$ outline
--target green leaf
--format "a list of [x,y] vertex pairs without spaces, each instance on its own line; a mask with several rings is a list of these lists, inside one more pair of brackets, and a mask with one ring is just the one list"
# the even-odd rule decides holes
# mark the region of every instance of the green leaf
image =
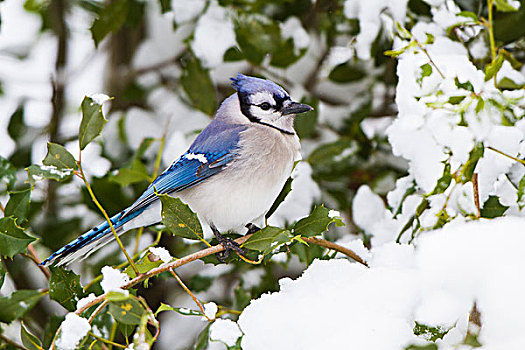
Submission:
[[314,98],[303,98],[300,103],[305,103],[312,106],[314,109],[311,111],[298,115],[294,120],[294,127],[299,137],[302,139],[308,138],[317,135],[317,125],[319,113],[319,101]]
[[450,163],[447,162],[445,165],[442,177],[438,180],[436,185],[432,192],[429,195],[441,194],[442,193],[448,188],[452,180],[452,175],[450,171],[451,169]]
[[398,22],[396,22],[396,26],[399,36],[403,39],[408,40],[412,38],[412,34]]
[[7,129],[9,135],[13,140],[17,141],[23,136],[27,133],[27,127],[24,122],[24,105],[19,105],[15,112],[11,116]]
[[11,216],[16,218],[16,222],[19,226],[25,218],[26,220],[29,210],[30,199],[31,193],[31,189],[25,189],[27,190],[9,192],[9,200],[6,205],[5,210],[4,216],[7,217]]
[[7,184],[7,188],[10,189],[13,187],[16,181],[16,168],[6,159],[1,156],[0,157],[0,182],[3,182]]
[[429,33],[425,33],[427,38],[424,44],[429,45],[433,44],[435,40],[435,39],[434,35],[433,35]]
[[155,313],[156,317],[160,312],[165,311],[173,311],[185,316],[203,316],[202,312],[181,307],[173,307],[167,304],[165,304],[161,302],[161,304]]
[[456,78],[455,76],[454,81],[457,88],[466,90],[472,92],[474,92],[474,88],[470,81],[468,81],[468,80],[463,83],[460,82],[457,76]]
[[488,64],[485,68],[485,81],[487,81],[494,77],[501,68],[504,60],[504,56],[500,54],[498,54],[495,60]]
[[100,134],[104,126],[107,121],[104,116],[102,110],[102,104],[99,104],[90,97],[86,96],[82,102],[81,106],[82,114],[82,118],[79,131],[79,142],[81,150],[82,150],[96,137]]
[[197,337],[196,344],[195,342],[194,350],[204,350],[208,348],[209,340],[209,335],[211,323],[207,323],[209,324],[201,331]]
[[449,332],[450,328],[446,329],[440,326],[435,326],[437,327],[430,326],[420,323],[416,321],[413,331],[415,335],[424,337],[426,340],[434,342],[442,338]]
[[300,243],[295,244],[291,245],[290,249],[293,254],[297,255],[300,261],[308,265],[309,265],[316,259],[320,259],[324,255],[325,249],[324,247],[314,244],[308,246],[304,244]]
[[113,177],[111,179],[112,182],[115,182],[122,186],[127,186],[136,183],[146,181],[150,182],[151,178],[146,167],[139,159],[135,158],[130,166],[119,169],[118,173]]
[[463,101],[466,97],[467,96],[451,96],[448,100],[447,102],[453,105],[457,105]]
[[51,299],[56,301],[63,306],[69,311],[76,311],[76,301],[83,298],[85,294],[80,282],[80,276],[71,271],[66,270],[62,267],[51,267],[51,277],[49,281],[49,294]]
[[438,350],[438,346],[436,344],[432,343],[427,343],[429,344],[421,345],[416,345],[412,344],[405,348],[405,350]]
[[[151,261],[147,258],[144,258],[143,260],[138,263],[134,263],[139,273],[146,273],[152,269],[158,267],[162,264],[162,261]],[[137,276],[134,270],[131,266],[128,266],[124,271],[130,278],[134,278]]]
[[230,47],[230,48],[226,50],[223,56],[223,61],[226,62],[230,62],[239,61],[243,59],[243,56],[241,51],[236,47]]
[[36,290],[17,290],[10,295],[4,297],[0,297],[0,322],[9,323],[17,319],[21,318],[24,314],[35,306],[45,294]]
[[[518,11],[518,8],[513,7],[508,1],[509,0],[495,0],[495,2],[494,2],[498,11],[505,12],[514,12]],[[523,6],[523,2],[521,5]]]
[[190,280],[188,283],[188,288],[195,293],[208,290],[209,288],[212,284],[215,279],[214,277],[197,275],[194,275]]
[[15,218],[11,217],[0,218],[0,256],[8,257],[12,259],[14,255],[25,252],[26,247],[32,242],[36,240],[36,239],[25,234],[23,229],[19,227],[16,223]]
[[216,97],[215,88],[209,74],[209,70],[202,67],[200,61],[193,55],[186,55],[181,61],[183,68],[182,75],[180,79],[182,87],[188,96],[193,106],[199,110],[211,116],[214,114],[216,107]]
[[483,143],[476,143],[472,150],[469,153],[469,158],[462,168],[460,176],[460,182],[465,183],[471,181],[477,163],[484,153],[484,147]]
[[3,266],[4,265],[0,263],[0,288],[2,287],[5,280],[6,271]]
[[241,247],[262,252],[265,254],[280,246],[282,244],[290,241],[292,237],[291,233],[288,230],[277,227],[267,226],[262,229],[254,233]]
[[171,1],[169,0],[159,0],[160,5],[162,14],[172,11]]
[[347,83],[357,81],[362,79],[366,74],[362,68],[357,65],[353,65],[348,62],[345,62],[334,67],[334,68],[329,74],[328,78],[333,81],[337,83]]
[[93,23],[90,29],[96,48],[100,42],[110,33],[115,32],[120,29],[126,20],[128,9],[128,0],[117,0],[111,2],[99,11],[99,15]]
[[476,22],[479,22],[479,20],[476,14],[472,12],[468,11],[462,11],[456,14],[457,17],[466,17],[471,19]]
[[140,302],[130,297],[126,298],[128,299],[122,300],[113,300],[109,302],[109,311],[112,316],[119,322],[128,325],[139,325],[143,316],[146,312],[146,311]]
[[178,198],[174,198],[167,195],[159,195],[162,205],[162,213],[161,211],[162,221],[171,232],[176,235],[182,237],[195,240],[199,240],[203,239],[203,234],[200,222],[196,214],[185,204]]
[[428,63],[427,63],[420,66],[420,76],[417,80],[417,81],[420,85],[423,79],[424,78],[429,76],[432,74],[433,70],[432,66]]
[[269,23],[263,23],[260,19],[253,16],[241,16],[234,23],[234,27],[236,40],[243,55],[248,61],[256,65],[261,64],[266,55],[273,51],[273,48],[275,44],[275,37],[278,32],[278,27]]
[[491,195],[485,202],[481,210],[481,217],[488,218],[493,218],[503,216],[503,215],[509,207],[501,204],[498,197],[493,195]]
[[76,169],[77,165],[76,161],[72,154],[62,146],[58,144],[49,142],[47,144],[48,152],[46,156],[43,161],[43,164],[49,166],[54,166],[60,169]]
[[22,344],[29,350],[44,350],[41,342],[37,337],[29,332],[26,328],[24,323],[22,321],[21,326],[21,336]]
[[344,224],[340,218],[336,216],[332,217],[329,216],[330,210],[323,206],[316,206],[310,215],[300,220],[294,225],[293,229],[293,233],[308,237],[315,236],[319,235],[328,230],[328,226],[332,223],[334,223],[338,226],[344,226]]
[[36,165],[32,165],[26,168],[28,175],[28,181],[33,188],[36,182],[45,179],[49,179],[54,180],[59,182],[70,179],[73,174],[73,169],[59,169],[54,166],[50,166],[42,165],[44,166]]
[[266,214],[265,217],[267,219],[271,217],[271,216],[285,199],[292,189],[292,184],[293,180],[290,176],[285,183],[281,191],[275,200],[270,209]]
[[524,204],[523,202],[525,191],[525,174],[520,180],[518,185],[517,198],[517,202],[519,205],[521,210]]

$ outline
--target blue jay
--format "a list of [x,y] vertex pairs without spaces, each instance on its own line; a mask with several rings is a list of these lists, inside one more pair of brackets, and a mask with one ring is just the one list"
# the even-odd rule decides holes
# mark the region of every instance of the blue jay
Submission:
[[[119,235],[131,229],[151,225],[161,221],[161,203],[156,193],[177,196],[195,211],[203,222],[209,225],[218,241],[226,249],[222,257],[227,257],[231,248],[241,255],[243,250],[232,240],[224,237],[219,233],[231,230],[238,232],[247,228],[249,233],[257,231],[271,205],[280,192],[291,172],[300,150],[299,139],[293,128],[294,115],[312,110],[309,105],[294,102],[282,87],[268,80],[238,74],[231,82],[237,92],[225,99],[218,110],[214,119],[198,136],[187,151],[154,180],[144,193],[129,207],[112,217],[111,222]],[[62,265],[79,258],[84,258],[114,238],[108,223],[103,222],[49,256],[42,264],[47,265],[53,264]]]

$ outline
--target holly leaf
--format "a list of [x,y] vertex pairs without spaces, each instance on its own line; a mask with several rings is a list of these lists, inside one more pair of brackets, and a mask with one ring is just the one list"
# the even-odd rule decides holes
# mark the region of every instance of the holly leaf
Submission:
[[9,323],[16,319],[20,319],[28,311],[34,307],[40,300],[45,294],[36,290],[17,290],[10,295],[4,297],[0,297],[0,322]]
[[494,218],[498,217],[503,216],[503,215],[509,207],[501,204],[498,197],[493,195],[490,195],[483,205],[482,209],[481,210],[481,217],[488,218]]
[[180,79],[182,87],[188,96],[193,106],[199,110],[211,116],[214,114],[216,107],[216,96],[215,89],[208,70],[203,67],[198,59],[193,55],[186,55],[181,61],[183,68],[182,75]]
[[14,185],[16,181],[16,168],[6,159],[0,156],[0,182],[2,182],[6,183],[8,189],[11,189]]
[[146,311],[140,302],[130,297],[123,300],[111,300],[109,303],[109,311],[112,316],[119,322],[128,325],[139,325],[143,316],[146,312]]
[[338,226],[345,226],[340,217],[332,215],[329,209],[323,206],[316,206],[310,215],[298,221],[293,227],[293,234],[295,235],[299,234],[308,237],[315,236],[319,235],[328,230],[328,226],[332,223],[334,223]]
[[25,189],[27,190],[9,192],[9,200],[6,205],[4,214],[6,218],[10,216],[16,218],[16,222],[19,226],[25,218],[26,219],[27,215],[29,211],[30,197],[31,193],[30,189]]
[[77,164],[75,159],[71,153],[64,147],[56,143],[48,142],[47,144],[48,152],[46,156],[43,161],[43,164],[49,166],[54,166],[60,169],[77,169]]
[[0,256],[8,257],[12,259],[14,255],[25,252],[27,246],[36,239],[25,234],[23,229],[18,226],[14,217],[5,217],[0,219]]
[[73,174],[73,169],[60,169],[54,166],[41,165],[32,165],[26,168],[28,175],[28,181],[33,189],[36,182],[41,180],[48,179],[54,180],[59,182],[67,180],[71,178]]
[[155,313],[156,317],[160,312],[165,311],[173,311],[185,316],[203,316],[202,312],[186,308],[180,307],[173,307],[167,304],[165,304],[161,302],[161,304]]
[[115,32],[120,29],[126,20],[128,9],[128,0],[116,0],[118,1],[113,1],[99,11],[99,15],[93,23],[90,29],[96,48],[100,42],[111,32]]
[[69,311],[76,311],[76,301],[84,297],[85,294],[80,282],[80,276],[71,271],[66,270],[61,267],[50,267],[51,273],[51,277],[49,283],[49,294],[51,299],[56,301],[63,306]]
[[164,194],[162,195],[158,195],[162,204],[162,212],[161,210],[162,221],[171,232],[176,235],[181,237],[195,240],[199,240],[203,239],[203,231],[199,220],[196,214],[185,204],[178,198],[169,197],[171,196]]
[[273,214],[286,198],[292,189],[292,184],[293,180],[290,176],[285,183],[281,191],[275,200],[270,209],[266,214],[265,217],[267,220]]
[[24,323],[22,321],[21,326],[21,336],[22,344],[29,350],[44,350],[41,342],[38,338],[27,330]]
[[290,231],[277,227],[267,226],[253,234],[241,247],[262,252],[266,254],[274,249],[279,247],[282,244],[291,241],[292,237]]
[[86,96],[82,102],[81,106],[82,114],[82,118],[79,131],[79,142],[81,150],[82,150],[96,137],[100,134],[104,126],[107,121],[104,116],[102,110],[102,104],[97,102],[93,98]]

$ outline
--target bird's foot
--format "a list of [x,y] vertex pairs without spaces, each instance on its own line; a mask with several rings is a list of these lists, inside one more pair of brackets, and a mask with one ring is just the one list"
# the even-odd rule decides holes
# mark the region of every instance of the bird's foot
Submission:
[[218,241],[223,247],[224,251],[216,253],[217,258],[220,262],[224,263],[229,256],[230,250],[234,250],[237,254],[244,257],[244,252],[240,245],[232,239],[227,237],[222,236],[216,228],[212,226],[212,230],[215,236]]
[[247,234],[252,234],[256,232],[261,230],[260,228],[252,223],[249,223],[244,227],[248,228]]

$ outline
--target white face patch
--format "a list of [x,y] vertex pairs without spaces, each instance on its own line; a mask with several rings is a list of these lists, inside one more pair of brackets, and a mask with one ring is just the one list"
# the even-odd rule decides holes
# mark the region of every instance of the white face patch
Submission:
[[273,106],[276,104],[274,98],[272,94],[266,91],[261,91],[263,92],[258,92],[254,94],[249,96],[250,102],[251,104],[258,105],[263,103],[266,102]]
[[201,154],[189,153],[185,155],[184,154],[184,158],[188,159],[189,160],[195,159],[204,164],[208,162],[208,161],[204,154]]

